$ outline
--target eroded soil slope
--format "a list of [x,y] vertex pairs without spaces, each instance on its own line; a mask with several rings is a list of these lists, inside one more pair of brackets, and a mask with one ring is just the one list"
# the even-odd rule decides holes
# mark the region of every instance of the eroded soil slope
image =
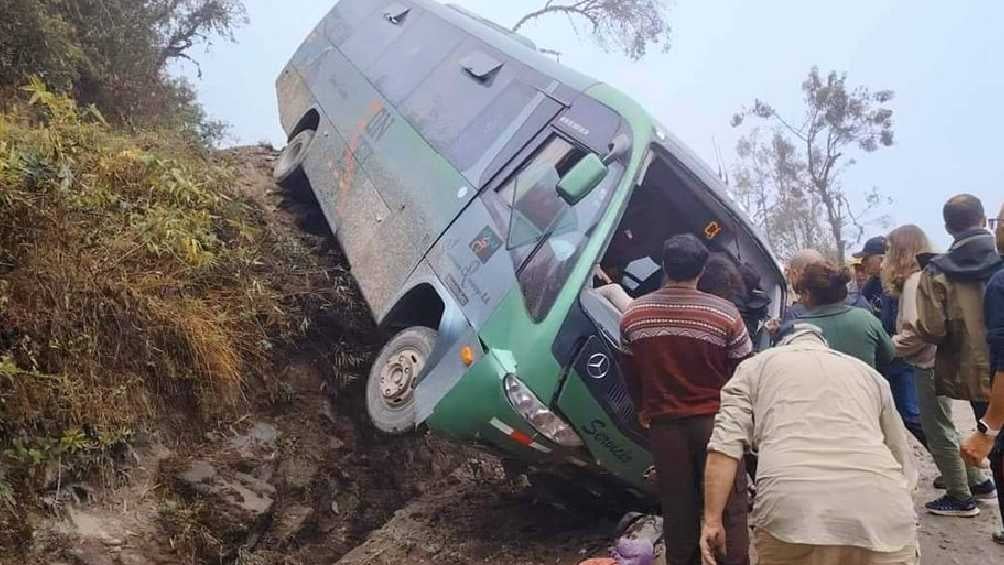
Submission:
[[[589,553],[602,553],[615,527],[608,517],[571,511],[526,483],[507,479],[496,460],[426,435],[396,438],[375,432],[363,410],[361,385],[366,364],[381,341],[374,329],[349,336],[338,328],[346,323],[340,316],[357,317],[359,313],[319,308],[303,324],[315,327],[300,346],[276,357],[269,387],[249,388],[245,412],[207,432],[190,433],[181,421],[148,431],[131,452],[118,481],[95,480],[60,486],[52,498],[52,513],[36,531],[26,560],[33,563],[103,564],[262,563],[314,564],[351,563],[576,563]],[[266,222],[292,245],[306,247],[331,273],[348,269],[330,238],[303,230],[303,211],[286,207],[268,175],[276,153],[267,147],[251,147],[232,150],[219,157],[237,170],[235,192],[254,201]],[[354,287],[343,290],[358,297]]]

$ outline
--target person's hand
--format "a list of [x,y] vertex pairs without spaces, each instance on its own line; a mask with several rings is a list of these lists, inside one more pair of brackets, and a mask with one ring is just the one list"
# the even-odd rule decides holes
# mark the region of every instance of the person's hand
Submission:
[[765,327],[770,335],[775,338],[779,332],[781,328],[781,320],[778,318],[774,318],[766,322]]
[[656,468],[652,466],[647,469],[643,475],[643,479],[647,482],[652,485],[658,485],[658,476]]
[[726,554],[726,532],[721,520],[713,521],[706,520],[703,527],[700,543],[703,565],[717,565],[717,556]]
[[971,466],[976,467],[980,466],[989,455],[993,448],[996,440],[984,434],[976,432],[972,434],[961,444],[960,449],[961,454],[966,463]]
[[593,276],[599,280],[603,285],[613,284],[614,281],[611,278],[599,265],[594,267]]

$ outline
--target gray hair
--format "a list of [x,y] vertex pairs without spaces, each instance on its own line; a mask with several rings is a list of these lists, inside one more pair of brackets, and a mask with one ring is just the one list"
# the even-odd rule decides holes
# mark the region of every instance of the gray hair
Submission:
[[782,330],[782,332],[778,341],[778,346],[786,346],[791,344],[804,338],[813,338],[824,345],[829,346],[822,329],[815,325],[804,323],[796,323]]

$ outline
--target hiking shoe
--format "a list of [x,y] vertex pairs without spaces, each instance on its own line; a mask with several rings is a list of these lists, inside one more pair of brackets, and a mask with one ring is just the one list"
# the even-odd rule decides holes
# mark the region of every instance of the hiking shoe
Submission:
[[976,500],[973,498],[966,500],[958,500],[946,495],[934,501],[927,503],[925,507],[929,513],[942,516],[961,517],[971,518],[980,514],[980,510],[977,506]]
[[979,484],[970,487],[972,495],[977,499],[986,500],[996,500],[996,495],[997,493],[995,483],[990,479],[989,479]]
[[934,489],[939,490],[947,490],[946,483],[945,485],[944,477],[939,475],[938,477],[934,479],[933,484]]

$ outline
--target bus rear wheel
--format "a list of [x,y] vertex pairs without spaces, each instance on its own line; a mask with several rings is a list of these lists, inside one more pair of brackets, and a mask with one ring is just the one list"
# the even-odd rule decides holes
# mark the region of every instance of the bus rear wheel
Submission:
[[304,172],[303,166],[316,133],[312,130],[304,130],[295,135],[287,144],[278,157],[273,168],[273,180],[278,185],[294,196],[306,196],[299,193],[310,190],[309,183]]
[[415,430],[416,423],[415,389],[435,346],[439,333],[427,327],[412,327],[402,331],[393,337],[384,347],[371,368],[366,390],[367,400],[367,409],[374,425],[383,432],[393,434],[402,434]]

